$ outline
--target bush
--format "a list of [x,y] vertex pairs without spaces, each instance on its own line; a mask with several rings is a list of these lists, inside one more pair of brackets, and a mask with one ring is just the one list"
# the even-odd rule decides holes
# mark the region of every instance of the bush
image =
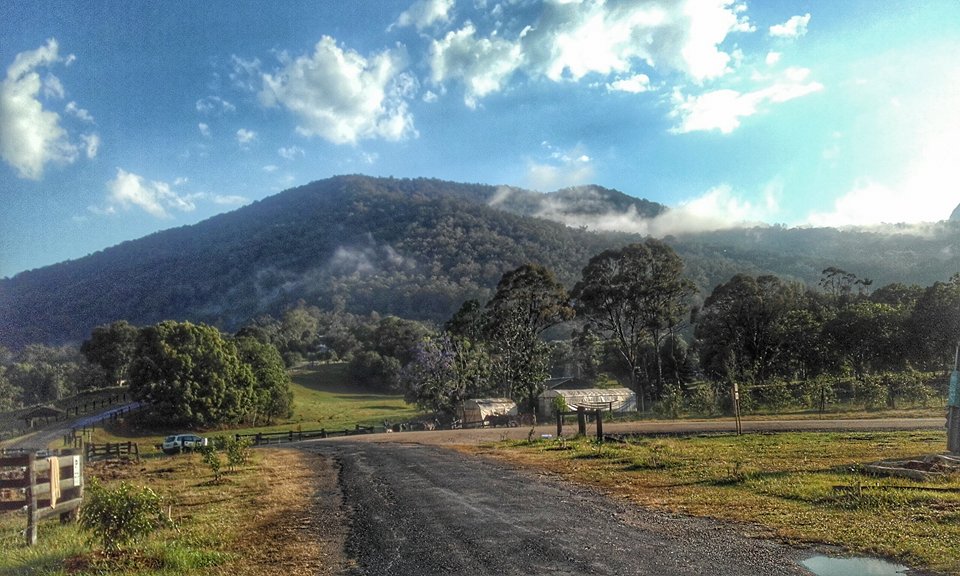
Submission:
[[219,483],[222,478],[222,461],[219,453],[214,445],[207,445],[209,446],[204,446],[199,449],[202,455],[202,461],[209,466],[214,476],[214,482]]
[[128,544],[138,544],[145,537],[157,530],[172,524],[162,509],[162,498],[148,487],[135,488],[124,481],[114,489],[107,488],[94,477],[87,486],[80,517],[81,528],[92,533],[94,537],[108,554],[119,554]]
[[248,463],[250,458],[252,442],[249,438],[243,438],[239,439],[229,439],[226,444],[227,459],[228,467],[233,470]]

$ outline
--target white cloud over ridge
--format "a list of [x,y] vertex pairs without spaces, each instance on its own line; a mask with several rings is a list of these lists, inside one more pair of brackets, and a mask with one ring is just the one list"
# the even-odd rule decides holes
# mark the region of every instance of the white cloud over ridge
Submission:
[[323,36],[312,53],[295,59],[285,58],[281,69],[261,75],[262,85],[259,95],[261,102],[267,107],[284,107],[297,117],[297,131],[305,136],[318,136],[336,144],[356,144],[359,140],[380,138],[394,142],[417,136],[407,102],[416,92],[416,79],[402,71],[406,65],[402,51],[384,51],[367,58],[352,50],[341,48],[332,37]]
[[[17,54],[0,87],[0,157],[17,172],[18,177],[38,181],[43,177],[44,166],[49,163],[69,164],[76,161],[80,153],[80,146],[72,141],[66,129],[61,124],[60,114],[45,108],[41,98],[41,88],[46,99],[62,99],[66,94],[60,81],[50,73],[42,80],[39,71],[59,63],[72,61],[59,57],[59,45],[54,38],[38,49]],[[90,147],[88,141],[87,148],[88,156],[95,155],[97,146]],[[68,103],[67,110],[72,109]]]
[[433,82],[440,83],[454,79],[462,80],[465,87],[464,101],[473,108],[479,98],[502,89],[513,73],[522,72],[532,77],[544,77],[556,82],[577,81],[590,74],[633,74],[634,66],[641,63],[660,72],[678,72],[696,83],[721,77],[727,73],[733,56],[720,47],[731,32],[752,32],[753,28],[743,14],[744,9],[730,0],[701,0],[636,2],[629,0],[586,0],[574,2],[550,0],[544,2],[538,18],[513,35],[496,30],[488,35],[480,35],[471,21],[433,43],[430,62]]
[[597,231],[616,231],[633,233],[661,238],[670,235],[713,231],[761,225],[777,210],[776,190],[772,188],[765,191],[763,204],[759,205],[738,197],[730,186],[722,185],[710,189],[700,196],[682,203],[653,218],[641,216],[632,205],[626,212],[611,212],[600,214],[585,214],[568,211],[563,205],[556,204],[550,205],[537,216],[559,222],[572,227],[584,227]]
[[196,207],[192,197],[178,194],[172,190],[170,184],[160,181],[146,181],[143,177],[118,168],[116,178],[107,183],[108,193],[108,204],[107,213],[114,213],[118,207],[126,209],[132,206],[137,207],[158,218],[168,218],[170,210],[185,212],[192,212]]

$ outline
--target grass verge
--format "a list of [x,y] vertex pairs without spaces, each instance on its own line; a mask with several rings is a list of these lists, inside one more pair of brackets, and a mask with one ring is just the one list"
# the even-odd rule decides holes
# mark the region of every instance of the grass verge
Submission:
[[860,467],[873,461],[944,452],[945,434],[941,432],[896,432],[888,433],[792,433],[706,436],[675,438],[639,438],[629,442],[600,444],[584,438],[507,442],[471,449],[520,465],[556,473],[567,480],[596,487],[609,494],[643,506],[744,524],[748,533],[800,543],[822,543],[840,546],[854,552],[889,557],[917,567],[960,574],[960,479],[956,475],[925,482],[863,475]]
[[218,483],[212,481],[212,473],[197,454],[150,458],[138,463],[100,463],[89,466],[85,473],[109,484],[125,480],[131,484],[148,486],[161,495],[177,527],[156,533],[123,558],[107,558],[97,552],[75,525],[61,526],[55,519],[41,523],[38,546],[26,547],[22,535],[26,522],[22,514],[0,515],[0,575],[116,574],[121,575],[199,575],[218,574],[243,575],[337,574],[345,568],[342,552],[345,535],[339,516],[340,504],[336,471],[321,457],[292,450],[256,450],[251,464],[229,473]]

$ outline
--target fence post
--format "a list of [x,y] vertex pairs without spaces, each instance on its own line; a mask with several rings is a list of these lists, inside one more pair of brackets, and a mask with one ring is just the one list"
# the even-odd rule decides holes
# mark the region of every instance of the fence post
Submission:
[[577,411],[578,434],[582,436],[586,436],[586,414],[584,406],[578,406]]
[[28,523],[26,533],[27,546],[34,546],[37,541],[37,497],[36,490],[37,476],[35,464],[36,458],[34,453],[30,453],[28,457],[27,477],[28,483],[26,496],[28,505]]
[[556,415],[557,437],[559,438],[562,434],[563,415],[561,411],[557,410]]
[[598,409],[595,413],[595,416],[597,424],[597,437],[598,441],[602,442],[603,440],[602,411]]

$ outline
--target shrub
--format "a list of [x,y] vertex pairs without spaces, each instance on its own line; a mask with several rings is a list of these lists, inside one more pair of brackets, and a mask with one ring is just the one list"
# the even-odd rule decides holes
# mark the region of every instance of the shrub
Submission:
[[218,452],[214,445],[207,445],[209,446],[204,446],[199,449],[202,455],[202,461],[208,465],[214,475],[214,482],[219,483],[222,478],[222,461]]
[[230,469],[236,469],[237,467],[246,465],[249,461],[252,443],[249,438],[242,438],[240,439],[229,439],[226,443],[227,462]]
[[144,538],[160,528],[170,525],[171,521],[162,511],[162,498],[148,487],[135,488],[124,481],[117,487],[110,490],[93,477],[86,488],[84,503],[81,510],[80,523],[81,528],[92,533],[93,537],[101,544],[105,552],[112,554],[120,553],[128,544],[138,544]]

